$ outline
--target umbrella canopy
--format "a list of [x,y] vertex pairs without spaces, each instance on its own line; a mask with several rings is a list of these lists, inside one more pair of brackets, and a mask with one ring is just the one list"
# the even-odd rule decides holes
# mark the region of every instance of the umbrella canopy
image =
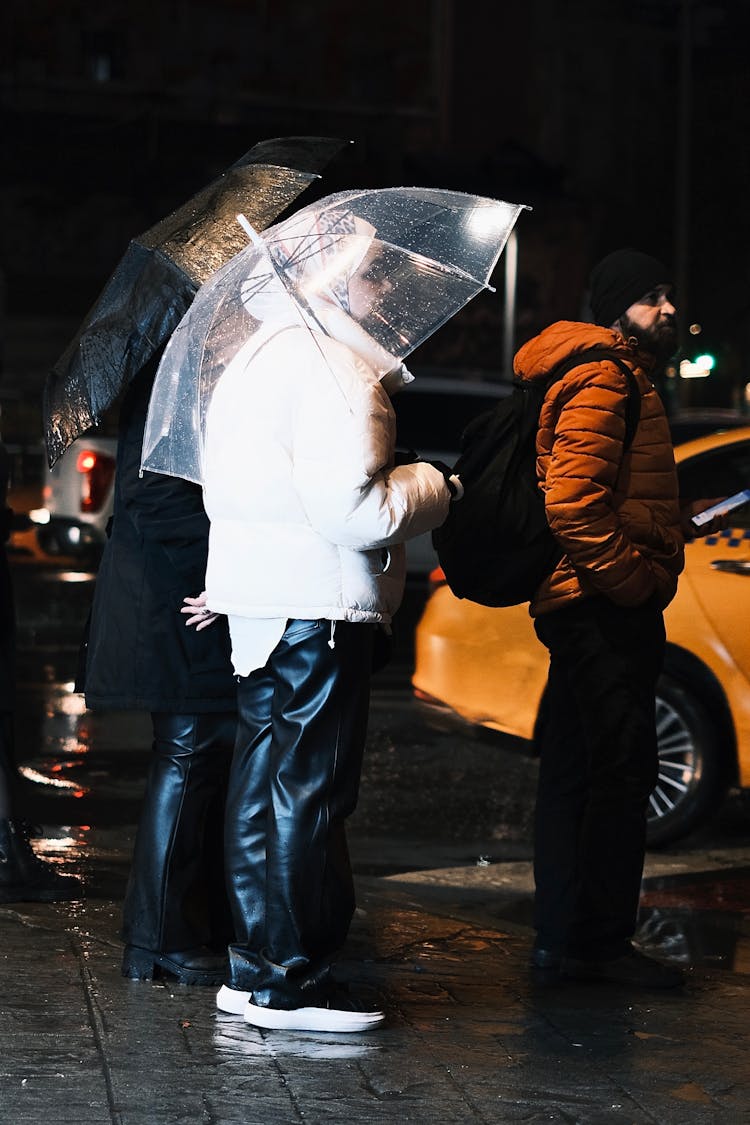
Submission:
[[235,217],[243,212],[258,230],[266,227],[301,194],[346,142],[335,138],[291,137],[263,141],[253,147],[213,182],[163,220],[131,241],[124,255],[75,336],[49,374],[44,391],[45,440],[50,468],[76,438],[96,423],[139,369],[158,351],[188,309],[199,286],[245,246],[247,240]]
[[464,193],[420,188],[393,188],[336,193],[308,206],[259,235],[250,230],[252,242],[204,285],[165,349],[153,389],[145,432],[142,467],[202,483],[206,416],[215,385],[230,364],[250,364],[253,355],[271,335],[288,325],[303,325],[316,341],[326,335],[352,346],[383,377],[488,284],[491,273],[523,206]]

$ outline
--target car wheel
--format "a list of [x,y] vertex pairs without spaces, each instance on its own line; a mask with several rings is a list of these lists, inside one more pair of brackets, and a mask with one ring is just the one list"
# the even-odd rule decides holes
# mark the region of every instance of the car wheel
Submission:
[[41,551],[46,554],[53,556],[61,554],[60,545],[57,536],[46,528],[41,527],[37,527],[36,532],[37,543]]
[[657,688],[656,711],[659,764],[658,780],[649,801],[647,842],[650,846],[670,843],[688,833],[707,817],[716,806],[723,795],[725,783],[715,728],[702,702],[687,685],[663,674]]

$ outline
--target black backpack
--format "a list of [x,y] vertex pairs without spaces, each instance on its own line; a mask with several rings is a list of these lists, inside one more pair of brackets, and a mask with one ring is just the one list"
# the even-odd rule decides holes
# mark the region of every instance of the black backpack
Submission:
[[511,395],[470,422],[462,436],[460,457],[453,468],[464,486],[464,497],[451,504],[446,521],[431,536],[449,587],[456,596],[489,606],[515,605],[530,600],[563,555],[548,526],[543,496],[536,477],[536,440],[540,407],[550,386],[575,367],[601,359],[613,361],[628,377],[629,393],[626,421],[625,450],[630,446],[640,417],[640,392],[632,369],[606,348],[593,348],[568,358],[544,379],[529,384],[516,382]]

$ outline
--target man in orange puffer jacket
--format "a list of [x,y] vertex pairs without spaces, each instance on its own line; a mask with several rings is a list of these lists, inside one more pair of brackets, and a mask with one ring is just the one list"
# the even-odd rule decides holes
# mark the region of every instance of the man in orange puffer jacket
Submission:
[[625,442],[629,382],[616,363],[601,359],[572,369],[550,387],[540,411],[537,469],[550,527],[563,550],[562,559],[530,603],[536,633],[550,651],[549,718],[541,753],[535,836],[535,942],[531,963],[537,979],[565,977],[611,980],[637,986],[672,987],[683,983],[682,971],[641,954],[633,945],[645,849],[647,802],[657,778],[658,762],[655,722],[655,690],[664,655],[665,637],[662,612],[674,596],[684,561],[684,535],[672,443],[666,415],[650,376],[677,347],[676,315],[667,268],[652,257],[629,248],[610,254],[591,271],[590,298],[595,324],[562,321],[551,325],[518,350],[514,372],[525,381],[541,380],[570,355],[596,347],[609,349],[632,369],[640,392],[640,420],[628,447]]

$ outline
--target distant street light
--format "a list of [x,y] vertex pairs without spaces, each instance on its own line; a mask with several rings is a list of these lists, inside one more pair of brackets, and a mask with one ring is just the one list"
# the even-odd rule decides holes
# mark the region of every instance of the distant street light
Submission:
[[693,378],[705,378],[710,374],[715,365],[715,357],[709,354],[703,354],[698,356],[692,361],[684,359],[680,362],[679,369],[680,377],[684,379]]

